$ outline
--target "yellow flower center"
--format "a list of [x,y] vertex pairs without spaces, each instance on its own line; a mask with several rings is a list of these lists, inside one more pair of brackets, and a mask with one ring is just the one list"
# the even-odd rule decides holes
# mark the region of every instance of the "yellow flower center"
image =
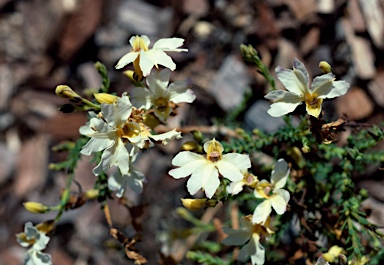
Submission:
[[154,101],[154,105],[157,107],[155,108],[161,112],[163,112],[167,110],[169,103],[168,105],[168,100],[164,98],[159,98],[155,100]]
[[135,124],[131,123],[125,123],[121,129],[120,127],[117,131],[117,135],[122,138],[125,139],[133,138],[139,136],[140,134],[140,129]]
[[317,109],[321,106],[323,99],[316,98],[319,96],[315,93],[306,93],[305,96],[305,102],[308,108],[311,109]]
[[132,50],[136,52],[139,52],[141,50],[148,51],[148,47],[145,43],[143,39],[140,36],[136,36],[134,40]]
[[208,147],[207,154],[207,159],[213,162],[215,162],[221,160],[222,156],[223,147],[222,146],[219,142],[213,139],[209,145]]
[[256,185],[257,192],[264,198],[269,199],[273,194],[273,185],[267,182],[261,182]]

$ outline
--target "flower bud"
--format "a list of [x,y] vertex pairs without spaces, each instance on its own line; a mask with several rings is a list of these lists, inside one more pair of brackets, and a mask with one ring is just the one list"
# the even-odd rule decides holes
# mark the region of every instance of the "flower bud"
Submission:
[[35,226],[36,228],[36,229],[45,234],[47,234],[53,230],[54,224],[55,223],[54,220],[47,220],[47,221],[40,223]]
[[135,72],[137,71],[128,70],[126,71],[124,71],[123,74],[129,78],[133,84],[135,84],[141,81],[143,77],[142,78],[142,74]]
[[203,199],[181,199],[183,206],[189,210],[194,211],[196,211],[200,209],[205,206],[205,204],[207,200],[206,198],[201,198]]
[[90,199],[94,199],[98,197],[99,193],[99,190],[95,189],[89,189],[91,190],[87,190],[84,194],[86,197],[86,198]]
[[319,68],[320,68],[323,74],[332,73],[332,69],[330,64],[329,63],[325,61],[321,61],[319,64]]
[[71,100],[79,101],[80,98],[81,100],[81,96],[79,95],[75,92],[68,86],[64,85],[58,85],[55,90],[56,95],[57,95],[63,98],[67,98]]
[[49,207],[40,203],[34,202],[25,202],[23,204],[26,210],[32,213],[45,213],[49,211]]
[[328,252],[323,254],[323,258],[327,261],[330,262],[334,262],[338,257],[344,251],[343,248],[340,247],[336,245],[335,245],[331,247]]
[[106,93],[95,93],[94,96],[98,103],[103,104],[112,104],[117,101],[119,97]]
[[215,207],[218,203],[220,201],[213,199],[209,199],[211,200],[207,200],[205,204],[207,207]]
[[199,150],[199,148],[201,152],[201,146],[197,143],[194,141],[188,141],[184,143],[181,148],[182,151],[190,151],[195,152]]
[[258,56],[258,54],[256,50],[250,45],[247,46],[243,44],[241,44],[240,47],[241,52],[245,60],[252,60],[253,57]]

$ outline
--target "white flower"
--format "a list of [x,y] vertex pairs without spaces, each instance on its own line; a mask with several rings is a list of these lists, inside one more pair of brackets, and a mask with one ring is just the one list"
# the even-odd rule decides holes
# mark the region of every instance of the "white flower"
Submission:
[[122,174],[127,175],[129,171],[129,155],[123,139],[131,129],[127,121],[132,111],[132,106],[129,100],[128,96],[124,95],[112,104],[101,104],[101,108],[102,118],[92,118],[88,124],[80,128],[80,134],[91,137],[87,144],[81,149],[81,154],[87,155],[104,150],[100,162],[93,170],[94,174],[97,175],[111,167],[115,165],[119,168]]
[[298,105],[300,105],[302,101],[305,101],[308,114],[318,118],[321,112],[321,105],[324,98],[334,98],[345,94],[349,88],[350,85],[344,81],[334,81],[336,77],[331,73],[325,74],[314,78],[310,88],[308,88],[309,82],[308,73],[303,63],[296,59],[293,61],[293,70],[289,69],[285,69],[280,66],[276,68],[276,74],[279,79],[284,85],[288,91],[277,90],[272,91],[265,96],[266,99],[270,99],[274,101],[267,113],[274,117],[278,117],[294,111]]
[[192,195],[196,194],[199,189],[204,188],[207,198],[212,198],[215,192],[220,185],[219,174],[232,181],[239,181],[244,178],[241,171],[251,167],[251,163],[248,155],[233,153],[222,155],[223,147],[220,142],[214,140],[208,141],[204,144],[204,149],[207,154],[206,157],[187,151],[183,151],[176,155],[172,161],[172,165],[180,167],[175,169],[170,170],[169,174],[176,179],[183,178],[191,175],[191,177],[187,183],[187,188],[190,194]]
[[250,257],[253,265],[260,265],[264,264],[265,260],[265,248],[261,245],[260,240],[262,236],[268,236],[274,232],[266,226],[259,224],[253,224],[251,220],[253,215],[249,215],[244,217],[240,221],[240,229],[236,230],[229,228],[223,228],[223,232],[229,235],[222,242],[223,244],[228,245],[244,245],[241,249],[238,256],[238,260],[244,262]]
[[132,47],[132,50],[121,58],[118,62],[115,68],[118,69],[122,68],[132,62],[136,63],[135,68],[135,73],[138,67],[144,77],[148,76],[151,70],[154,66],[158,67],[157,65],[159,64],[170,69],[171,71],[175,70],[176,66],[171,57],[164,52],[187,52],[188,49],[177,48],[183,45],[184,39],[180,38],[168,38],[160,39],[153,45],[152,50],[148,48],[150,42],[149,38],[145,34],[140,36],[134,36],[130,38],[130,43]]
[[141,193],[143,189],[143,182],[145,181],[145,177],[143,173],[135,169],[131,166],[129,168],[129,173],[126,175],[122,175],[120,171],[118,170],[114,173],[108,178],[108,188],[113,191],[116,191],[116,196],[120,198],[124,195],[125,188],[127,184],[133,191],[137,193]]
[[254,212],[252,221],[255,223],[265,223],[269,216],[273,208],[279,215],[283,214],[286,210],[287,204],[290,198],[289,192],[281,188],[285,186],[290,171],[287,164],[283,159],[279,159],[276,164],[272,172],[271,183],[270,183],[264,179],[257,183],[254,191],[254,195],[258,198],[264,198],[265,200],[260,204],[256,208]]
[[28,251],[25,260],[25,264],[30,265],[52,265],[51,256],[52,255],[40,252],[45,249],[50,239],[44,233],[39,231],[35,226],[33,226],[31,222],[27,222],[24,229],[24,233],[17,234],[17,240],[20,245],[24,247],[32,247]]
[[230,194],[235,195],[242,191],[243,190],[243,186],[249,186],[254,188],[258,181],[258,178],[252,174],[247,171],[244,171],[243,174],[244,176],[242,180],[234,182],[231,182],[229,186],[227,186],[227,192]]
[[164,123],[172,111],[171,102],[176,104],[184,102],[189,103],[193,102],[196,97],[190,88],[191,83],[189,79],[174,82],[169,85],[170,74],[170,70],[165,69],[160,72],[153,70],[146,80],[149,89],[140,87],[135,87],[130,94],[133,105],[138,108],[143,108],[147,110],[153,107],[155,116]]

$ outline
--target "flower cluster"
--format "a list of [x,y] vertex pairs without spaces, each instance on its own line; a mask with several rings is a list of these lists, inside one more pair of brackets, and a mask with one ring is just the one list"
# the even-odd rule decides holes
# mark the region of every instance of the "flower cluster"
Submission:
[[24,230],[24,233],[20,233],[16,235],[18,243],[23,247],[30,247],[25,258],[25,265],[52,265],[51,255],[42,252],[46,247],[50,239],[45,233],[41,231],[30,222],[26,222]]
[[132,37],[130,41],[133,49],[118,62],[116,68],[121,68],[133,61],[136,74],[146,78],[147,88],[142,86],[133,88],[129,96],[126,92],[120,97],[110,95],[105,93],[95,94],[96,99],[100,104],[100,111],[97,115],[91,113],[92,117],[88,123],[80,128],[80,133],[91,138],[81,150],[81,154],[88,155],[102,151],[101,159],[98,165],[93,169],[93,173],[97,176],[115,166],[119,170],[110,175],[108,182],[109,189],[114,190],[119,198],[123,195],[127,183],[135,192],[141,192],[145,178],[143,174],[131,166],[140,150],[153,146],[155,141],[167,144],[171,139],[181,139],[181,133],[175,130],[159,134],[152,134],[152,129],[157,125],[153,123],[153,114],[160,123],[165,123],[168,117],[177,105],[184,102],[189,103],[194,102],[195,96],[190,88],[191,83],[188,79],[169,84],[171,70],[165,69],[159,72],[152,68],[160,64],[174,70],[175,66],[170,57],[164,53],[168,51],[187,51],[187,49],[176,49],[183,43],[183,39],[175,38],[158,40],[151,50],[148,47],[150,41],[146,35]]
[[262,203],[258,204],[254,211],[253,215],[248,215],[242,219],[240,230],[236,230],[225,228],[222,230],[229,235],[223,242],[225,245],[242,245],[248,242],[247,244],[242,247],[238,259],[241,261],[245,261],[250,255],[252,263],[259,265],[264,264],[264,248],[260,243],[260,239],[273,233],[269,226],[272,208],[280,215],[285,212],[290,196],[289,192],[283,189],[286,183],[290,171],[287,164],[284,159],[279,159],[272,171],[271,183],[264,179],[259,181],[257,177],[247,172],[242,180],[232,183],[227,188],[228,193],[235,195],[239,193],[243,188],[244,185],[254,189],[254,196],[264,200]]
[[243,262],[250,256],[253,264],[264,264],[264,247],[260,244],[260,239],[273,233],[269,227],[270,215],[273,207],[277,214],[281,214],[285,213],[290,196],[289,192],[283,189],[285,185],[290,171],[286,162],[282,159],[278,160],[272,172],[271,183],[264,179],[259,181],[257,177],[247,171],[251,166],[251,162],[248,155],[235,153],[223,154],[224,149],[221,143],[214,139],[205,142],[203,147],[206,154],[205,156],[188,151],[183,151],[176,155],[171,163],[178,168],[170,170],[169,173],[173,178],[178,179],[192,175],[187,183],[187,188],[190,194],[194,195],[201,189],[203,189],[207,198],[197,199],[182,199],[183,205],[188,209],[193,210],[197,210],[205,206],[209,206],[208,202],[215,196],[219,199],[218,191],[220,186],[225,186],[219,179],[224,178],[230,182],[226,189],[229,194],[235,195],[241,192],[245,185],[254,189],[254,196],[265,200],[256,207],[253,215],[245,216],[241,221],[241,226],[240,230],[236,230],[225,228],[222,230],[229,235],[222,243],[229,245],[244,245],[241,250],[238,259]]

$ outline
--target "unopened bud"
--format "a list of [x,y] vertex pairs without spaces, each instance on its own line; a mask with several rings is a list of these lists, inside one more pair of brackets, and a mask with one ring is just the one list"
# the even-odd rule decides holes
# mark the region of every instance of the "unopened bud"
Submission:
[[197,143],[194,141],[188,141],[184,143],[181,148],[182,151],[191,151],[193,152],[198,150],[201,146]]
[[42,223],[40,223],[35,226],[36,228],[36,229],[45,234],[47,234],[53,230],[54,224],[55,223],[54,220],[48,220]]
[[181,199],[183,206],[189,210],[194,211],[196,211],[200,209],[205,206],[205,204],[207,200],[206,198],[201,198],[203,199]]
[[332,69],[331,65],[327,62],[325,61],[321,61],[319,64],[319,68],[320,68],[323,74],[332,73]]
[[287,150],[287,154],[293,158],[293,159],[299,167],[299,168],[303,168],[304,167],[306,163],[301,151],[298,147],[294,146],[295,147],[292,147]]
[[141,71],[142,70],[138,71],[126,70],[128,71],[124,71],[123,74],[127,76],[131,81],[134,84],[136,84],[142,80],[143,78]]
[[63,85],[58,85],[55,90],[56,95],[57,95],[63,98],[67,98],[71,100],[79,101],[81,98],[81,96],[72,90],[69,86]]
[[112,104],[117,101],[119,97],[106,93],[95,93],[94,96],[98,103],[103,104]]
[[49,211],[49,207],[40,203],[36,202],[25,202],[23,204],[26,210],[32,213],[45,213]]
[[256,50],[250,45],[247,46],[243,44],[241,44],[240,47],[241,52],[245,60],[249,61],[252,60],[253,57],[258,56],[258,54]]
[[87,190],[84,194],[86,197],[86,198],[90,199],[94,199],[98,197],[99,193],[99,190],[95,189],[89,189],[91,190]]
[[218,204],[218,200],[212,199],[208,200],[207,201],[205,204],[207,207],[214,207]]

